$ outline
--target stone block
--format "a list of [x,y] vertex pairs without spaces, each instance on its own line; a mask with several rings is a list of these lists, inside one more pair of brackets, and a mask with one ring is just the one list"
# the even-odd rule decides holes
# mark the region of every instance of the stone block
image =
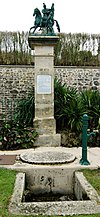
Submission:
[[41,56],[37,56],[39,57],[35,57],[35,66],[38,67],[44,67],[44,66],[48,68],[51,66],[52,68],[53,64],[53,58],[49,56],[50,57],[43,56],[45,57]]
[[41,147],[39,146],[44,147],[57,147],[61,145],[61,136],[62,135],[58,134],[54,133],[56,134],[50,134],[52,135],[48,134],[39,135],[38,139],[34,142],[34,146],[37,147]]
[[54,46],[59,40],[59,36],[29,36],[28,39],[29,45],[33,51],[34,49],[34,47],[42,46],[45,45],[45,47],[48,46]]
[[42,120],[44,116],[44,119],[48,118],[48,119],[54,115],[54,110],[52,106],[53,105],[43,104],[45,105],[41,104],[39,106],[39,104],[35,106],[35,118],[37,119],[41,119],[42,117]]
[[56,133],[56,125],[55,120],[52,116],[51,118],[39,118],[41,119],[37,118],[39,119],[34,119],[33,124],[34,124],[34,128],[38,133],[39,135],[48,134],[52,134]]

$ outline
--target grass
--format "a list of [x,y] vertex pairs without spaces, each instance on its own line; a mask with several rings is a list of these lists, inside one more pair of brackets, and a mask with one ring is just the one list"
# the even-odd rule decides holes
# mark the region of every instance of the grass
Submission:
[[86,169],[88,170],[83,170],[83,173],[84,175],[90,183],[96,190],[99,195],[100,195],[100,169],[96,170],[92,170]]
[[[26,217],[23,215],[13,215],[8,212],[8,206],[13,190],[15,180],[16,176],[16,172],[11,170],[4,169],[0,169],[0,217]],[[93,186],[94,186],[100,196],[100,170],[84,170],[83,172],[86,177]],[[91,215],[75,215],[72,217],[100,217],[100,214],[93,214]],[[27,217],[32,217],[32,215],[31,215]],[[52,216],[50,217],[54,217],[56,216]],[[40,217],[39,215],[38,217]]]
[[12,194],[14,183],[15,181],[16,173],[17,172],[8,170],[2,169],[0,169],[0,217],[3,216],[1,217],[9,216],[7,210],[7,208],[11,194]]

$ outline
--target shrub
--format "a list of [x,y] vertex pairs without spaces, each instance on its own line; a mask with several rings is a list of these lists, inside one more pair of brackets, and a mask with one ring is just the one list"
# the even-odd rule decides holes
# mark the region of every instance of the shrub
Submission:
[[15,149],[28,148],[32,148],[35,140],[36,140],[38,134],[37,133],[33,128],[34,109],[34,89],[29,95],[22,99],[18,100],[16,108],[14,114],[14,116],[10,122],[1,122],[0,125],[0,149],[4,150]]
[[0,122],[0,149],[3,150],[12,150],[27,148],[32,148],[35,140],[36,140],[37,136],[37,134],[33,129],[32,127],[22,127],[18,124],[16,124],[13,122],[6,123],[2,122]]

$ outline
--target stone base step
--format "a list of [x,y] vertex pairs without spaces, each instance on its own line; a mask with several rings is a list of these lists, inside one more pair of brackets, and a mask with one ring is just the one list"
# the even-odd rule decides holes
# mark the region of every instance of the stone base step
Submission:
[[39,136],[35,142],[34,145],[36,147],[59,147],[61,144],[61,135],[59,134],[46,134],[48,135],[44,134],[43,135],[39,135]]

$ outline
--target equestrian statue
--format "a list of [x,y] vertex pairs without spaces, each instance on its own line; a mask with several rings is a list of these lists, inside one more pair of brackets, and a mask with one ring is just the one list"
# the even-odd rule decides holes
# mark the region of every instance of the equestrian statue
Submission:
[[35,32],[39,26],[39,31],[43,31],[42,32],[41,34],[50,35],[55,35],[53,27],[55,22],[56,24],[56,26],[59,33],[60,31],[60,27],[57,20],[54,19],[54,2],[52,5],[50,9],[46,8],[46,4],[44,2],[43,4],[42,15],[39,9],[37,8],[34,9],[33,17],[34,15],[35,17],[34,26],[30,28],[30,31],[29,31],[31,35],[31,30],[33,29],[32,35],[33,34],[35,34]]

